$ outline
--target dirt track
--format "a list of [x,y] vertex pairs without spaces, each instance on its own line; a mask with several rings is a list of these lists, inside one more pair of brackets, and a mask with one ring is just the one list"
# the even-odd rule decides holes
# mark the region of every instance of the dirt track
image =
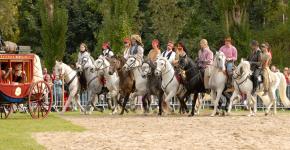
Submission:
[[37,141],[48,149],[95,149],[159,149],[245,149],[290,149],[290,114],[281,113],[274,117],[264,117],[261,113],[256,117],[251,118],[244,116],[218,117],[210,117],[204,116],[192,118],[181,116],[167,117],[145,116],[140,115],[134,116],[103,116],[101,117],[93,116],[63,117],[71,121],[75,124],[86,127],[87,131],[78,133],[72,132],[37,133],[33,135]]

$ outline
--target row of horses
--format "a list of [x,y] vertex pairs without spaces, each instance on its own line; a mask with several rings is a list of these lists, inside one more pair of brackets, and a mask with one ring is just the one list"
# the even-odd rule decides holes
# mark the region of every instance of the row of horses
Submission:
[[[57,61],[54,68],[57,76],[61,76],[68,85],[69,91],[69,97],[64,109],[68,106],[74,97],[81,111],[89,114],[95,109],[101,110],[95,107],[96,103],[96,97],[104,92],[103,88],[106,87],[111,98],[108,102],[113,114],[118,113],[118,106],[122,106],[120,114],[124,114],[125,111],[128,112],[126,105],[130,98],[131,106],[133,106],[134,100],[137,96],[142,96],[142,103],[145,113],[149,112],[152,94],[158,98],[159,115],[162,115],[164,106],[169,107],[169,102],[174,96],[180,101],[180,113],[188,113],[189,111],[185,102],[192,93],[194,96],[192,102],[192,108],[190,116],[194,116],[196,111],[196,103],[199,93],[206,93],[210,92],[214,105],[214,109],[211,116],[215,116],[221,112],[222,105],[221,96],[223,95],[227,98],[226,105],[223,109],[223,114],[230,114],[231,110],[233,104],[241,99],[242,95],[246,95],[247,104],[250,109],[249,117],[255,115],[257,110],[256,105],[257,99],[257,95],[262,99],[265,106],[267,106],[266,115],[269,114],[271,107],[274,106],[274,113],[276,113],[276,96],[275,92],[278,88],[281,101],[285,107],[289,107],[289,100],[286,96],[286,80],[282,73],[278,72],[277,73],[271,72],[269,77],[270,79],[270,93],[266,96],[262,96],[262,84],[258,91],[253,95],[251,94],[253,87],[253,83],[250,79],[252,72],[250,69],[250,62],[242,60],[238,66],[234,69],[233,79],[234,93],[230,94],[226,92],[226,85],[228,77],[225,72],[226,56],[221,52],[217,52],[215,56],[213,64],[209,66],[210,73],[209,84],[210,89],[205,89],[203,78],[203,74],[195,62],[190,57],[186,56],[180,58],[178,65],[185,73],[185,78],[182,83],[176,76],[175,69],[167,59],[163,57],[158,57],[156,61],[152,62],[144,60],[140,60],[131,55],[126,61],[123,57],[118,58],[116,57],[112,58],[100,57],[95,61],[93,58],[87,59],[77,66],[77,72],[64,63]],[[81,107],[78,97],[78,92],[80,88],[80,82],[86,81],[88,96],[88,101],[85,108]],[[78,71],[85,77],[82,79],[77,77]],[[106,81],[104,85],[101,81],[102,77]]]

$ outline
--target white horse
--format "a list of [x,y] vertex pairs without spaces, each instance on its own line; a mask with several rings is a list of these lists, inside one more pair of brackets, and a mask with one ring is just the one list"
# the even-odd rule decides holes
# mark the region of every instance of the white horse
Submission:
[[92,70],[92,68],[96,67],[94,65],[94,61],[92,57],[88,58],[83,58],[83,59],[81,62],[83,63],[77,66],[78,71],[83,73],[86,80],[87,89],[88,95],[88,100],[89,98],[86,108],[86,114],[91,114],[94,108],[98,110],[99,111],[103,111],[96,107],[95,106],[98,97],[97,95],[101,94],[103,86],[103,85],[101,82],[99,76],[98,78],[98,73]]
[[108,60],[104,57],[100,56],[94,63],[95,67],[95,71],[97,71],[99,76],[101,77],[102,75],[105,79],[105,87],[107,87],[109,91],[108,95],[109,94],[110,94],[113,101],[113,104],[110,100],[109,103],[108,101],[109,105],[113,106],[112,109],[112,114],[118,113],[117,112],[117,103],[119,95],[119,89],[120,91],[119,85],[119,81],[120,83],[119,77],[117,73],[118,72],[110,73],[109,70],[110,64]]
[[253,90],[253,83],[250,79],[252,72],[250,69],[250,63],[247,61],[243,61],[243,59],[242,59],[240,64],[238,65],[234,71],[233,75],[234,89],[235,89],[232,96],[231,95],[230,102],[228,111],[228,115],[230,114],[232,107],[233,104],[235,99],[240,100],[242,96],[242,94],[245,94],[247,98],[246,100],[248,105],[249,111],[250,109],[250,114],[247,116],[255,116],[255,115],[257,111],[257,102],[255,98],[251,95],[251,91]]
[[[134,101],[137,96],[143,96],[142,99],[143,105],[145,101],[143,100],[147,97],[143,97],[147,94],[147,79],[142,77],[142,68],[141,70],[142,64],[142,60],[135,58],[137,57],[131,56],[127,59],[127,60],[124,66],[123,65],[123,69],[125,69],[125,71],[130,71],[132,70],[135,81],[135,87],[136,91],[135,92],[131,94],[131,99]],[[147,110],[144,111],[146,112],[150,108],[146,107]]]
[[[260,88],[256,93],[262,100],[264,105],[266,106],[266,110],[265,115],[268,115],[272,106],[274,107],[273,115],[277,113],[276,108],[276,90],[280,91],[279,92],[279,94],[282,104],[286,107],[290,107],[290,103],[289,100],[286,95],[286,91],[287,85],[286,80],[283,74],[279,72],[274,73],[276,72],[269,71],[269,77],[270,81],[269,86],[270,84],[270,89],[268,95],[264,96],[263,95],[263,88]],[[250,66],[249,62],[245,61],[242,61],[240,65],[242,69],[237,70],[236,74],[235,72],[236,79],[238,76],[242,76],[244,74],[250,74],[250,70],[248,69]],[[251,80],[247,80],[248,82],[241,83],[239,87],[240,87],[244,86],[243,93],[247,93],[252,91],[252,84],[253,84]],[[256,103],[256,95],[250,98],[252,98],[252,102]],[[233,94],[233,99],[235,98]],[[255,114],[255,110],[254,108],[254,112]],[[241,71],[243,72],[238,72]]]
[[211,116],[215,116],[217,111],[218,104],[224,90],[226,85],[227,79],[225,64],[226,62],[226,58],[223,52],[216,52],[216,53],[213,64],[212,66],[209,66],[211,71],[210,70],[209,87],[211,90],[211,97],[213,98],[214,104],[214,109],[211,115]]
[[176,96],[183,91],[183,85],[179,83],[179,82],[175,76],[175,72],[173,67],[169,61],[164,57],[159,57],[156,61],[156,68],[154,72],[156,76],[161,76],[162,80],[161,87],[163,90],[166,98],[163,100],[169,104],[170,99],[175,96]]
[[69,66],[62,62],[60,62],[56,61],[54,67],[56,76],[60,77],[59,78],[59,79],[63,77],[64,78],[64,82],[68,85],[69,92],[69,96],[68,99],[65,104],[64,108],[62,109],[62,113],[64,113],[72,100],[74,98],[77,105],[79,109],[83,112],[85,111],[83,107],[81,106],[79,98],[79,94],[78,93],[80,89],[80,85],[79,80],[77,76],[77,72],[74,70]]

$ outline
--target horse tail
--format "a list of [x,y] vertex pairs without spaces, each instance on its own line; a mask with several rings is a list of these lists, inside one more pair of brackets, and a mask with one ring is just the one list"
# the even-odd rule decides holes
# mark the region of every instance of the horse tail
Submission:
[[286,80],[283,74],[279,72],[278,75],[280,80],[279,87],[279,94],[281,101],[285,108],[286,107],[290,107],[290,103],[289,99],[288,99],[286,94],[287,86]]

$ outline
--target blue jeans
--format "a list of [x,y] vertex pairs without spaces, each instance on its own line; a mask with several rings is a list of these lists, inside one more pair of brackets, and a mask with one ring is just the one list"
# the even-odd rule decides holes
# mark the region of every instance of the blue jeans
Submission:
[[231,61],[227,62],[226,63],[226,67],[227,73],[228,75],[232,75],[233,73],[233,69],[234,63]]

